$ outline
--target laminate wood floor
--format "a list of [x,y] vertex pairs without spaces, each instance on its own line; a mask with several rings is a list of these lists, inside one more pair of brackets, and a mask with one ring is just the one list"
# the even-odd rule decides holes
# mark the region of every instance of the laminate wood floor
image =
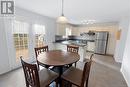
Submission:
[[[120,71],[120,68],[121,64],[115,62],[113,58],[109,56],[98,55],[94,55],[94,57],[91,69],[90,77],[89,82],[89,86],[87,87],[129,87],[126,84],[126,83]],[[18,69],[2,75],[0,75],[0,87],[26,87],[25,85],[24,74],[22,68],[20,68]],[[78,62],[77,64],[77,68],[82,69],[83,69],[83,64],[85,63],[81,62]],[[86,57],[87,59],[89,55],[87,55]]]

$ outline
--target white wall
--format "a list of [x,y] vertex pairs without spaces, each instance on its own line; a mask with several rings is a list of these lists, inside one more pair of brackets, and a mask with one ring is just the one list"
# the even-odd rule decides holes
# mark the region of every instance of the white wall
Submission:
[[126,41],[127,33],[128,33],[129,21],[128,17],[126,16],[127,17],[123,17],[119,23],[119,29],[121,29],[121,35],[120,40],[117,40],[116,45],[116,47],[114,57],[117,63],[118,62],[122,62],[124,51]]
[[6,38],[6,33],[4,27],[4,25],[3,18],[0,18],[0,41],[1,39],[0,44],[0,74],[6,72],[10,70],[9,62],[8,55],[7,43]]
[[[14,19],[12,19],[8,18],[8,20],[5,16],[5,18],[3,18],[3,21],[1,17],[0,19],[0,40],[1,38],[0,45],[0,61],[1,59],[0,64],[0,74],[2,74],[11,70],[14,65],[16,63],[12,60],[16,60],[14,59],[15,57],[14,50],[12,49],[14,49],[12,45],[13,45],[13,42],[11,37],[12,33],[11,30],[12,28],[11,23]],[[32,25],[36,23],[38,24],[42,24],[45,25],[46,29],[46,44],[48,44],[50,49],[53,49],[53,44],[51,43],[55,40],[55,36],[54,38],[56,31],[55,33],[56,29],[56,24],[55,19],[44,16],[28,11],[24,10],[25,9],[17,8],[16,6],[15,19],[19,20],[24,21],[26,21],[30,23],[30,25]],[[32,29],[31,26],[30,29]],[[12,64],[13,62],[14,64]]]
[[121,71],[123,74],[124,78],[125,78],[128,85],[128,87],[130,87],[130,21],[129,23],[129,28],[126,42],[124,51],[123,60],[122,64]]
[[46,42],[47,44],[52,43],[55,39],[54,34],[55,36],[56,30],[56,23],[55,19],[51,18],[41,15],[28,11],[18,8],[16,8],[16,19],[20,20],[29,21],[29,23],[35,24],[36,23],[45,25],[46,31]]

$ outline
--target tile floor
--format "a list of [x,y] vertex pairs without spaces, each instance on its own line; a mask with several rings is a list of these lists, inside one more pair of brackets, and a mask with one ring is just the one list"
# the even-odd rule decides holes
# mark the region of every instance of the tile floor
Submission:
[[[90,76],[89,83],[88,87],[129,87],[126,84],[126,83],[120,71],[120,68],[121,64],[115,62],[113,58],[109,56],[98,55],[94,55],[93,62],[92,64]],[[15,70],[0,76],[0,87],[26,87],[25,84],[24,75],[22,69],[22,68]],[[83,69],[83,64],[82,62],[78,62],[77,64],[77,68]]]
[[[92,64],[90,76],[89,83],[88,87],[128,87],[120,71],[121,64],[119,63],[117,63],[115,62],[113,57],[100,55],[94,55],[93,64]],[[83,67],[80,65],[82,64],[77,64],[79,65],[79,68]]]

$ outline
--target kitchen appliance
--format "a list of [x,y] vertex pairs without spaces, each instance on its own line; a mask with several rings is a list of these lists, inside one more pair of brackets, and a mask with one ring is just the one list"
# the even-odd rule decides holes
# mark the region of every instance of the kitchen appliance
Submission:
[[106,54],[107,49],[108,37],[109,33],[107,32],[95,32],[95,53],[100,54]]

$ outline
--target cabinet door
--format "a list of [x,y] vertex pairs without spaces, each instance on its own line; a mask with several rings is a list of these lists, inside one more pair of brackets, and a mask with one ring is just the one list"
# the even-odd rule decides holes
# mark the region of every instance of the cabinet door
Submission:
[[87,42],[87,51],[94,52],[95,50],[95,42]]
[[66,50],[67,49],[66,45],[64,45],[60,43],[55,43],[55,49],[58,50]]

